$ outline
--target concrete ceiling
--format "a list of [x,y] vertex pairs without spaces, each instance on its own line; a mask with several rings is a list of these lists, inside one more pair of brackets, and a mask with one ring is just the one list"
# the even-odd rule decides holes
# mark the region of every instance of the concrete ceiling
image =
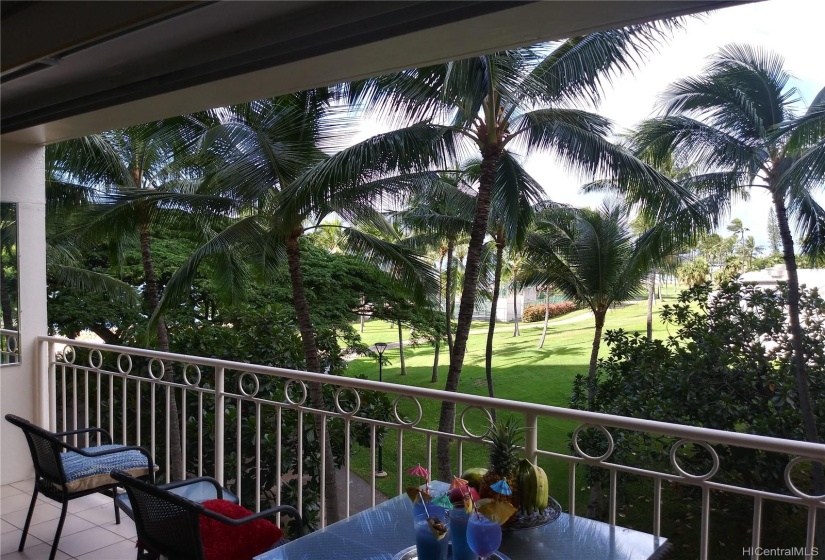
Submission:
[[2,21],[0,124],[4,139],[29,143],[46,143],[155,119],[426,64],[670,16],[687,14],[743,3],[738,1],[588,1],[500,2],[484,1],[442,2],[246,1],[202,2],[140,1],[100,2],[3,0],[0,6]]

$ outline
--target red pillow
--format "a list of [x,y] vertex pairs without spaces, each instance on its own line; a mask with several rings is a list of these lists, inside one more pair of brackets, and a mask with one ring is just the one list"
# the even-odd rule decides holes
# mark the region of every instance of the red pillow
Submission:
[[[268,550],[283,537],[283,531],[271,522],[265,519],[258,519],[251,522],[236,526],[229,525],[202,515],[200,519],[201,536],[206,560],[251,560],[255,556]],[[245,508],[226,500],[214,500],[203,501],[202,505],[207,509],[233,519],[240,519],[253,513]]]

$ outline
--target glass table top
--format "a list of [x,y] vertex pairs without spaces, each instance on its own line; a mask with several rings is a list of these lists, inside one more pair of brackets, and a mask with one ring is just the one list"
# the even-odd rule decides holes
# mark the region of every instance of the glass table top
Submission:
[[[505,533],[500,550],[514,560],[651,560],[662,558],[669,547],[665,538],[592,520],[563,514],[554,522],[540,527]],[[400,551],[414,544],[412,504],[405,494],[275,549],[258,556],[255,560],[391,560]],[[444,492],[448,485],[434,481],[431,485],[435,495]]]

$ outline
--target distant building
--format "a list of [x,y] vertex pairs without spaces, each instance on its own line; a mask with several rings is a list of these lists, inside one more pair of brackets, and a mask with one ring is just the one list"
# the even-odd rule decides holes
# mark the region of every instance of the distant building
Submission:
[[[787,281],[787,272],[784,264],[779,264],[766,269],[746,272],[740,276],[740,281],[744,282],[755,283],[758,287],[771,288],[776,287],[778,282],[783,281]],[[825,293],[825,269],[809,269],[799,268],[797,272],[800,286],[805,286],[809,288],[817,288],[820,292]]]

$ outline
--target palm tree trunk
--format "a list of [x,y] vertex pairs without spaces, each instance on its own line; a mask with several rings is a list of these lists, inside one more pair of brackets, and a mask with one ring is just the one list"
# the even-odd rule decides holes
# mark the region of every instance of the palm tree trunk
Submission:
[[[303,278],[300,266],[301,260],[298,240],[302,232],[300,229],[295,229],[287,240],[286,248],[293,298],[299,330],[301,335],[307,370],[311,372],[321,373],[320,361],[315,341],[315,336],[303,283]],[[325,458],[324,465],[326,474],[325,489],[325,512],[327,525],[339,520],[338,509],[338,492],[336,482],[334,459],[328,430],[323,442],[325,449]],[[324,410],[323,388],[320,383],[309,383],[309,390],[310,401],[313,407],[319,410]],[[324,432],[325,417],[321,414],[315,414],[313,419],[318,437]]]
[[655,298],[655,274],[651,272],[650,276],[647,308],[647,340],[652,342],[653,330],[653,310]]
[[550,305],[549,296],[549,287],[545,287],[545,310],[544,323],[540,340],[538,347],[539,349],[543,348],[547,332],[549,319],[549,309]]
[[402,324],[399,320],[397,324],[398,328],[398,332],[399,346],[400,357],[401,375],[404,376],[406,375],[405,361],[404,354],[404,341],[403,339]]
[[588,377],[588,410],[593,411],[595,402],[596,378],[596,374],[598,358],[602,333],[605,322],[606,310],[594,310],[595,320],[595,330],[590,359]]
[[446,332],[448,347],[448,353],[452,362],[453,349],[452,322],[451,323],[453,309],[452,300],[453,300],[451,287],[452,285],[452,266],[454,247],[454,241],[450,239],[447,246],[447,263],[445,283],[445,304]]
[[[492,373],[492,364],[493,342],[495,330],[497,307],[500,291],[504,243],[497,239],[496,248],[496,264],[489,322],[485,353],[485,370],[489,397],[495,397]],[[491,410],[492,421],[496,423],[496,415],[495,410]]]
[[365,312],[364,308],[365,304],[365,296],[362,294],[360,298],[361,308],[362,306],[360,317],[360,333],[364,333],[365,323]]
[[514,331],[513,338],[520,335],[519,327],[518,306],[517,304],[518,288],[517,281],[514,277],[513,284],[513,300],[514,322]]
[[[785,204],[781,193],[773,188],[772,195],[783,251],[783,256],[787,272],[788,310],[790,324],[793,366],[800,410],[802,417],[805,436],[809,442],[821,443],[817,429],[816,418],[811,401],[808,376],[805,367],[806,360],[804,351],[799,306],[799,284],[793,239],[789,226]],[[825,495],[825,472],[822,462],[812,462],[813,495]],[[816,536],[817,544],[825,544],[825,533],[822,510],[819,510]]]
[[[598,356],[602,333],[605,322],[606,310],[594,310],[595,322],[595,330],[590,359],[588,378],[588,410],[593,411],[595,407],[596,387],[596,373],[598,360]],[[587,516],[594,519],[602,509],[603,498],[602,485],[601,480],[596,472],[596,476],[592,477],[590,489],[590,495],[588,503]]]
[[436,383],[438,380],[438,372],[440,349],[440,340],[441,339],[437,338],[435,343],[433,365],[432,370],[431,383]]
[[[167,473],[168,481],[181,480],[185,478],[185,467],[183,463],[180,414],[178,409],[176,392],[173,388],[170,392],[168,424],[169,422],[169,463],[171,472]],[[148,225],[144,223],[140,229],[140,243],[142,263],[143,267],[147,301],[152,313],[158,309],[160,299],[156,275],[154,269],[151,251],[151,238]],[[169,352],[169,342],[168,333],[164,318],[159,316],[156,329],[158,350],[162,352]],[[172,364],[164,360],[164,368],[169,374],[170,378],[174,381]]]
[[[445,391],[457,391],[466,350],[466,346],[472,321],[482,249],[488,225],[491,195],[496,169],[502,150],[498,143],[483,147],[482,152],[481,171],[474,219],[467,251],[464,279],[450,365],[445,386]],[[438,437],[437,458],[438,470],[441,480],[450,480],[451,469],[450,438]],[[453,433],[455,421],[455,402],[442,401],[438,431],[445,433]]]
[[[436,383],[438,380],[438,369],[440,353],[440,344],[441,338],[438,332],[436,330],[436,337],[434,351],[433,367],[432,370],[431,383]],[[441,306],[442,284],[442,280],[441,271],[443,268],[444,254],[442,251],[439,264],[439,284],[437,308],[439,310]]]

